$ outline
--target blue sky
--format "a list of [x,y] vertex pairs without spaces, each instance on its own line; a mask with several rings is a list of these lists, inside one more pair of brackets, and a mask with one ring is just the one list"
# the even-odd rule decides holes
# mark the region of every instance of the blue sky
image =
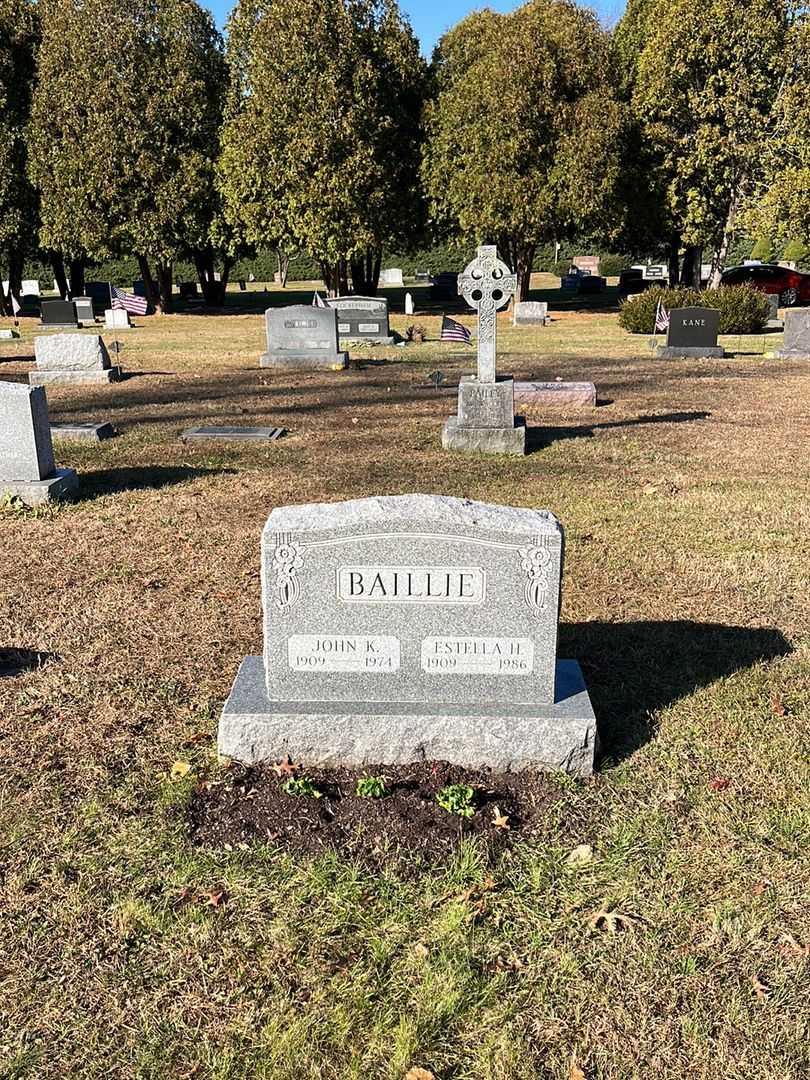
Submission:
[[[453,25],[472,10],[480,7],[489,6],[499,11],[507,11],[519,5],[513,0],[492,0],[488,3],[477,3],[470,0],[446,0],[442,3],[435,0],[399,0],[401,7],[408,15],[416,33],[422,44],[423,53],[428,56],[436,41],[446,29]],[[590,6],[594,8],[606,23],[611,24],[619,17],[625,6],[625,0],[591,0]],[[222,28],[233,4],[233,0],[208,0],[207,6],[212,10],[218,23]]]

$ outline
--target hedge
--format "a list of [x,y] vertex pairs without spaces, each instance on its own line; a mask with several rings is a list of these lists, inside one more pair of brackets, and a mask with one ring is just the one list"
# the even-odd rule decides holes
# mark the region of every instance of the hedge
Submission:
[[737,286],[722,286],[716,289],[700,290],[682,287],[655,287],[627,299],[620,309],[619,324],[631,333],[644,334],[653,334],[659,301],[667,311],[677,308],[697,306],[720,310],[720,334],[739,334],[756,333],[762,330],[769,317],[770,305],[766,295],[748,285]]

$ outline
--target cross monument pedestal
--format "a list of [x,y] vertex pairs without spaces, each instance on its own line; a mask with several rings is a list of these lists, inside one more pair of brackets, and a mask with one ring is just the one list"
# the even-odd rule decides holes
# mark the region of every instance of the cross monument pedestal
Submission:
[[496,246],[480,246],[474,259],[459,278],[459,292],[478,313],[477,376],[464,376],[460,381],[457,415],[446,420],[442,436],[442,444],[445,449],[491,453],[525,454],[526,431],[524,418],[514,416],[514,383],[511,376],[497,376],[496,371],[496,311],[507,305],[517,286],[517,278],[498,257]]

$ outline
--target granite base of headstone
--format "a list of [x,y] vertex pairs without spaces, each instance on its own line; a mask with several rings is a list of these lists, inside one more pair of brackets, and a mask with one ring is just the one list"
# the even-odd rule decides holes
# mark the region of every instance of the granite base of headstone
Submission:
[[51,438],[73,441],[92,442],[96,443],[115,437],[115,430],[110,422],[98,423],[84,423],[50,424]]
[[41,301],[41,323],[43,328],[54,329],[78,329],[78,321],[75,306],[71,300],[52,299]]
[[353,296],[326,299],[327,305],[337,311],[338,333],[341,342],[357,342],[378,345],[390,345],[394,343],[394,338],[391,334],[389,324],[388,302],[385,298]]
[[105,321],[105,328],[112,330],[127,330],[132,328],[129,313],[126,309],[120,308],[109,308],[104,311]]
[[515,381],[514,386],[514,405],[527,415],[535,409],[556,408],[594,408],[597,403],[597,394],[595,385],[591,382],[567,382],[559,381],[547,382]]
[[788,359],[810,359],[810,309],[787,309],[785,313],[783,347],[774,353],[775,358]]
[[318,307],[306,305],[295,305],[287,307],[266,309],[265,315],[267,351],[260,356],[260,367],[284,370],[344,370],[348,365],[348,353],[338,348],[337,312],[329,307]]
[[665,359],[723,357],[725,353],[723,348],[718,345],[719,322],[720,314],[717,309],[693,307],[671,310],[666,345],[656,347],[656,356]]
[[260,442],[274,441],[286,434],[286,429],[275,427],[230,427],[198,426],[184,430],[180,436],[182,441],[203,441],[218,440]]
[[564,530],[554,514],[433,495],[408,495],[279,508],[272,511],[262,536],[262,596],[264,616],[264,653],[243,661],[219,722],[218,751],[249,766],[289,756],[308,765],[404,764],[438,759],[469,768],[560,770],[583,777],[592,773],[598,738],[595,717],[578,662],[556,658]]
[[479,382],[477,376],[468,375],[461,378],[459,385],[457,415],[449,418],[445,423],[442,434],[443,449],[473,452],[513,454],[521,455],[526,453],[526,430],[524,417],[514,416],[514,380],[508,376],[498,376],[495,382]]
[[45,389],[14,383],[0,383],[0,499],[16,498],[28,506],[38,506],[54,500],[71,497],[78,490],[78,477],[73,469],[59,469],[55,466]]
[[34,341],[35,349],[36,369],[29,373],[29,384],[35,386],[64,384],[112,383],[121,379],[122,373],[120,366],[113,366],[103,340],[99,335],[69,334],[56,334],[45,337],[36,337]]
[[533,325],[544,326],[548,320],[548,302],[524,301],[515,304],[513,314],[513,326],[528,326]]

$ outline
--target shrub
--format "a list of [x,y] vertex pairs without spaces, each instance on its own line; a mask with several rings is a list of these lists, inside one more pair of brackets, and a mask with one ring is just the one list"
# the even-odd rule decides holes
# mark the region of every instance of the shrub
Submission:
[[439,805],[448,812],[464,818],[472,817],[475,813],[473,788],[463,784],[453,784],[445,787],[438,792],[436,798]]
[[655,315],[660,300],[667,311],[677,308],[696,306],[714,308],[720,311],[720,334],[740,334],[755,333],[762,330],[769,316],[769,303],[765,295],[752,287],[745,286],[722,286],[717,289],[700,290],[682,287],[656,287],[629,298],[621,307],[619,318],[620,325],[631,333],[654,334]]
[[762,237],[757,239],[751,252],[750,258],[753,260],[758,260],[769,263],[775,260],[776,254],[773,242],[770,237]]
[[799,270],[805,270],[810,262],[810,248],[800,240],[794,239],[789,242],[786,246],[783,253],[783,258],[785,261],[794,262]]
[[629,256],[616,254],[604,254],[600,256],[600,275],[606,277],[619,276],[622,270],[630,266],[633,261]]

